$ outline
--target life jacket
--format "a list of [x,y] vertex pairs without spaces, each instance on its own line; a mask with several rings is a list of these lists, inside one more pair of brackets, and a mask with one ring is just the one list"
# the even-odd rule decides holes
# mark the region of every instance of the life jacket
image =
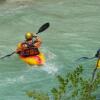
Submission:
[[25,42],[21,44],[22,46],[22,51],[18,54],[21,56],[26,57],[38,55],[40,53],[38,49],[39,48],[34,47],[34,42],[31,43]]

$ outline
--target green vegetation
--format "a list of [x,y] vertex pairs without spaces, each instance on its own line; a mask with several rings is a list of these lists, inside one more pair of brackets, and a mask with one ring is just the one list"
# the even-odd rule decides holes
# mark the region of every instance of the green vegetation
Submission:
[[96,92],[95,94],[96,90],[97,92],[98,86],[100,83],[100,73],[98,72],[95,79],[93,79],[95,80],[91,82],[91,78],[89,79],[88,80],[85,76],[81,75],[83,74],[83,68],[84,67],[80,66],[78,67],[73,71],[69,73],[63,77],[59,75],[58,74],[57,78],[59,82],[59,86],[55,87],[57,88],[52,88],[51,93],[51,95],[41,93],[37,92],[27,92],[27,95],[30,97],[34,98],[34,100],[51,100],[50,97],[52,97],[52,100],[96,100]]
[[36,100],[49,100],[49,96],[41,92],[41,93],[35,91],[33,92],[29,91],[28,93],[27,91],[27,95],[30,97],[31,97]]

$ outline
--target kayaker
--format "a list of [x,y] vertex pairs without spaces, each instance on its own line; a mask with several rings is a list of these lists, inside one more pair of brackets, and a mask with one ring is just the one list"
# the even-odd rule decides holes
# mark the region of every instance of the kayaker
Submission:
[[95,55],[96,58],[100,58],[100,49],[98,49]]
[[92,74],[92,78],[91,82],[95,81],[94,80],[95,74],[98,68],[100,68],[100,49],[98,49],[96,53],[93,57],[89,58],[90,57],[82,57],[77,60],[79,60],[84,59],[82,60],[91,59],[97,58],[96,66],[95,67]]
[[23,42],[18,44],[18,46],[16,52],[18,54],[21,56],[25,57],[32,56],[39,55],[39,53],[40,53],[38,48],[40,47],[42,42],[41,38],[34,33],[29,32],[25,34],[25,39],[27,39]]
[[97,53],[95,55],[96,58],[98,58],[96,65],[97,68],[100,68],[100,49],[98,49]]
[[30,32],[26,33],[25,38],[27,39],[23,42],[19,43],[17,49],[11,53],[0,58],[0,59],[4,59],[4,58],[12,56],[14,54],[18,54],[20,59],[26,63],[26,64],[34,66],[32,65],[40,65],[38,66],[46,64],[45,63],[45,57],[43,53],[41,52],[39,52],[39,47],[40,47],[42,42],[40,37],[38,36],[37,35],[47,29],[50,25],[49,23],[46,23],[44,24],[40,27],[36,33],[32,33]]
[[100,68],[100,49],[98,49],[95,55],[95,58],[98,58],[96,64],[96,66],[93,71],[92,76],[92,81],[91,79],[92,83],[94,80],[95,74],[98,68]]

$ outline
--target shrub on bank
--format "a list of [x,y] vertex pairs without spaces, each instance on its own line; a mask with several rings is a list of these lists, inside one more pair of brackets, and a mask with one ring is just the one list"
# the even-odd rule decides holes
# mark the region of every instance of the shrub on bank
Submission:
[[97,91],[98,87],[100,84],[100,73],[99,71],[96,75],[96,77],[92,82],[90,77],[89,79],[88,79],[82,75],[83,71],[84,71],[82,66],[77,67],[74,71],[73,71],[69,73],[68,73],[63,77],[59,75],[57,77],[59,84],[59,86],[52,88],[51,93],[51,95],[46,94],[38,92],[39,91],[31,91],[27,92],[27,95],[35,100],[51,100],[51,96],[52,98],[52,100],[96,100],[96,94],[95,92]]

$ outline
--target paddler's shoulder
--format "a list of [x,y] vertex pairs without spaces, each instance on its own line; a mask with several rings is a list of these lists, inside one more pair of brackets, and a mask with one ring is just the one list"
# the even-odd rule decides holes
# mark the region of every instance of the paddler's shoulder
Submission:
[[23,44],[25,44],[25,40],[24,42],[19,42],[17,45],[18,48],[22,47]]

